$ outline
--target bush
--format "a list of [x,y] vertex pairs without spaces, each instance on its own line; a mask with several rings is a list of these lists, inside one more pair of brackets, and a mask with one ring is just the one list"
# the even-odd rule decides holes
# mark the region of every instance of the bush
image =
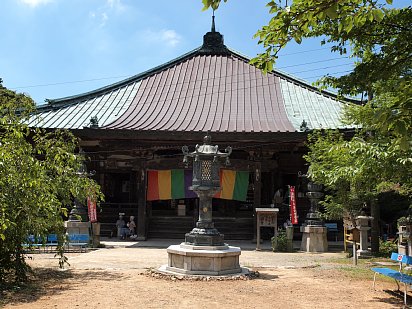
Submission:
[[392,252],[398,252],[398,247],[396,243],[391,241],[384,241],[380,240],[379,251],[379,255],[383,257],[390,257]]
[[284,230],[280,230],[279,232],[278,230],[277,236],[273,236],[271,239],[272,247],[273,252],[287,252],[287,242],[286,231]]

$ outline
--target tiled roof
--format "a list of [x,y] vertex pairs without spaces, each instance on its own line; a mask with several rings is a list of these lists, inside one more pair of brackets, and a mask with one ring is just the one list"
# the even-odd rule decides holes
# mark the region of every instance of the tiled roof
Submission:
[[[99,129],[146,132],[200,132],[257,133],[290,132],[301,131],[301,126],[304,121],[308,129],[323,128],[347,128],[340,122],[340,115],[343,103],[338,101],[334,95],[319,91],[306,83],[276,70],[266,75],[250,64],[246,58],[226,47],[220,34],[209,31],[204,37],[205,42],[203,46],[163,65],[120,82],[80,95],[50,101],[47,105],[39,107],[39,118],[33,116],[29,125],[51,128],[81,129],[90,125],[90,118],[97,117]],[[212,45],[221,38],[219,45]]]
[[231,55],[196,55],[187,60],[144,79],[135,98],[127,111],[115,121],[105,128],[110,129],[144,130],[155,131],[196,131],[227,132],[279,132],[296,131],[288,119],[285,111],[278,77],[273,74],[264,75],[261,71],[250,65],[244,59]]

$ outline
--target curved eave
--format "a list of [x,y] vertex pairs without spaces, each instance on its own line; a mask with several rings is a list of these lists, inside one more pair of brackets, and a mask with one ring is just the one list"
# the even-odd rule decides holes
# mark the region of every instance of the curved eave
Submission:
[[[87,98],[100,95],[103,93],[111,91],[114,89],[122,87],[130,83],[141,80],[162,70],[166,69],[195,55],[200,51],[202,47],[198,47],[181,56],[151,69],[117,82],[91,91],[76,95],[54,99],[46,99],[47,103],[38,106],[38,110],[47,109],[52,107],[56,107],[61,104],[66,104],[72,101],[86,100]],[[303,80],[293,76],[279,69],[276,68],[269,72],[294,82],[313,91],[316,91],[324,95],[330,96],[336,100],[357,104],[362,103],[358,100],[349,98],[340,99],[337,94],[327,91],[322,91]],[[249,63],[251,59],[248,56],[244,55],[237,51],[230,48],[227,48],[231,54]]]
[[[347,103],[359,104],[363,103],[355,98],[341,97],[336,93],[326,90],[321,90],[306,81],[277,68],[274,68],[270,73],[271,73],[295,83],[296,84],[326,96],[329,96],[335,100]],[[230,48],[228,49],[231,53],[247,62],[251,62],[251,58],[245,55],[240,52]]]
[[139,81],[162,70],[172,66],[196,54],[201,47],[199,47],[185,54],[170,61],[143,72],[120,81],[88,92],[76,95],[55,99],[45,99],[49,103],[38,106],[41,108],[46,108],[52,106],[57,106],[62,103],[65,104],[74,101],[85,100],[90,97],[94,97],[121,87],[134,82]]

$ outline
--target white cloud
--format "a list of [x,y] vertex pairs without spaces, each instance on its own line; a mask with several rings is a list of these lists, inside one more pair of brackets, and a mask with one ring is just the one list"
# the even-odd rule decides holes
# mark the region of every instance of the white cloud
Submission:
[[[126,6],[120,1],[122,0],[106,0],[106,1],[103,5],[99,7],[94,11],[89,12],[89,17],[94,20],[98,21],[99,27],[104,27],[109,19],[114,15],[123,13],[126,9]],[[48,1],[50,0],[45,0]]]
[[100,26],[103,27],[106,23],[108,19],[108,17],[107,13],[103,12],[101,15],[101,22]]
[[120,11],[125,9],[125,7],[121,1],[122,0],[106,0],[106,6],[107,6],[111,9],[116,9],[114,10]]
[[100,27],[104,27],[109,18],[108,14],[105,12],[95,12],[91,11],[93,12],[89,12],[89,18],[90,18],[98,22],[98,26]]
[[54,0],[20,0],[20,2],[26,5],[28,5],[32,7],[36,7],[40,5],[46,4],[54,2]]
[[165,29],[163,29],[158,31],[148,30],[144,31],[143,34],[140,39],[144,40],[148,43],[152,43],[166,45],[171,47],[175,47],[176,46],[181,42],[182,38],[175,30]]
[[172,30],[161,30],[160,32],[160,36],[161,40],[165,42],[166,44],[171,46],[173,47],[179,44],[181,40],[181,37],[176,31]]

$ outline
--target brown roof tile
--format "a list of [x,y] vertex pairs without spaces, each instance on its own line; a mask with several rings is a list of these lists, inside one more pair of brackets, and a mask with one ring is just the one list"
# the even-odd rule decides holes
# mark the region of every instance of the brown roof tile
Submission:
[[279,132],[296,131],[287,118],[279,83],[279,78],[273,74],[264,75],[261,71],[250,65],[243,59],[230,54],[228,55],[197,55],[175,65],[164,69],[142,80],[140,87],[133,101],[125,113],[116,120],[104,128],[109,129],[116,129],[160,131],[201,131],[224,132]]

